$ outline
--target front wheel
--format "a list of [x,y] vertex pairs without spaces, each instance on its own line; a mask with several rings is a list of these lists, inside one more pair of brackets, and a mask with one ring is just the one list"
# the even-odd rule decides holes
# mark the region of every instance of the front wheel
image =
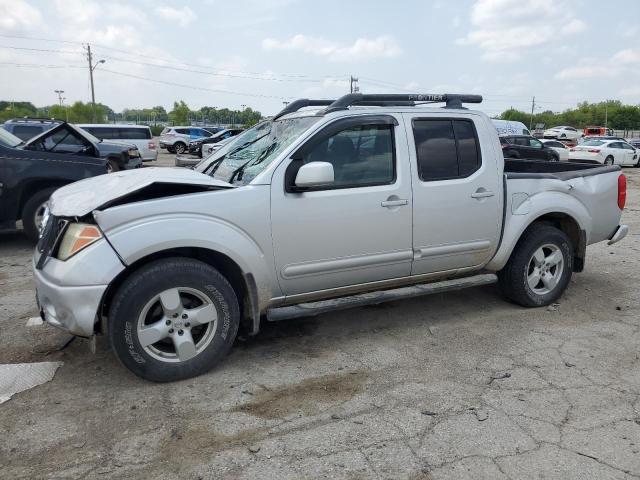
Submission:
[[548,305],[557,300],[565,290],[571,278],[573,267],[573,247],[567,235],[557,228],[547,225],[540,224],[531,226],[525,232],[512,253],[507,265],[498,274],[499,284],[504,295],[513,302],[526,307],[538,307]]
[[239,308],[236,294],[226,278],[208,264],[195,260],[177,257],[154,261],[132,274],[116,292],[109,314],[109,336],[111,345],[120,361],[135,374],[148,380],[159,382],[180,380],[203,374],[215,366],[230,349],[236,336],[239,324]]
[[174,146],[175,153],[179,154],[183,154],[187,149],[187,147],[184,143],[180,142],[177,142]]
[[609,156],[605,159],[604,164],[605,165],[613,165],[614,163],[614,158],[611,156]]
[[55,190],[55,188],[49,188],[37,192],[34,194],[26,201],[22,211],[22,216],[23,228],[26,235],[32,242],[37,242],[39,238],[41,225],[44,217],[46,207],[46,203],[51,195]]

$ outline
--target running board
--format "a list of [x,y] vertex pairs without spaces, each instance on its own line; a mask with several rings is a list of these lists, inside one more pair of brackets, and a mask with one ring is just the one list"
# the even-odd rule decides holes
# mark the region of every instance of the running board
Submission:
[[498,277],[494,274],[482,274],[473,276],[436,282],[380,291],[364,293],[345,297],[274,308],[267,311],[267,321],[280,321],[303,317],[316,316],[328,312],[370,305],[374,305],[386,302],[457,290],[496,283]]

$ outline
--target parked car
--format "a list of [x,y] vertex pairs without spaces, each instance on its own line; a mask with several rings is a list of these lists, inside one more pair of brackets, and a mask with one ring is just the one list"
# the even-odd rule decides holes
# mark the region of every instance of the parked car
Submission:
[[554,151],[558,153],[558,161],[569,161],[569,147],[563,143],[557,140],[549,139],[543,139],[541,141],[545,147],[553,149]]
[[592,139],[585,142],[570,149],[569,156],[571,161],[578,161],[611,165],[631,166],[640,167],[640,161],[637,150],[631,145],[624,141]]
[[140,153],[143,162],[153,161],[157,160],[158,153],[155,142],[153,140],[151,130],[149,126],[143,125],[95,124],[78,124],[77,126],[90,133],[101,140],[116,141],[135,145]]
[[588,126],[583,129],[583,136],[613,136],[614,134],[613,129],[608,128],[600,126]]
[[624,138],[616,136],[584,136],[578,144],[581,144],[587,141],[592,140],[613,140],[627,142]]
[[210,137],[213,133],[207,130],[201,128],[184,126],[177,126],[173,127],[168,127],[164,128],[160,135],[159,142],[160,148],[165,149],[170,153],[176,153],[181,154],[186,152],[191,141],[199,138]]
[[208,137],[192,140],[189,144],[188,150],[190,154],[198,156],[201,159],[203,155],[203,145],[209,145],[214,144],[231,137],[237,135],[243,131],[243,129],[235,128],[230,129],[224,129]]
[[49,119],[25,118],[20,118],[18,119],[12,119],[5,121],[2,127],[6,130],[22,140],[22,141],[26,141],[46,131],[60,123],[60,121]]
[[21,220],[25,234],[34,242],[38,239],[39,227],[43,219],[45,211],[44,206],[53,191],[62,186],[84,178],[100,175],[107,173],[107,161],[93,156],[87,151],[74,154],[60,153],[53,151],[36,151],[25,148],[23,140],[0,128],[0,207],[0,228],[16,228],[16,222]]
[[[463,103],[480,102],[480,95],[377,95],[349,94],[337,100],[298,100],[274,117],[242,133],[208,159],[204,170],[154,168],[120,173],[110,181],[89,178],[54,192],[49,205],[50,215],[33,261],[39,309],[46,322],[87,338],[99,332],[107,335],[116,355],[133,373],[152,381],[170,381],[195,376],[214,367],[230,349],[240,328],[249,336],[258,333],[261,318],[285,318],[309,311],[311,302],[382,290],[387,293],[354,297],[350,301],[364,302],[415,295],[416,289],[397,288],[442,280],[440,290],[498,281],[507,299],[526,307],[540,307],[558,300],[574,273],[583,270],[587,245],[604,241],[614,244],[626,236],[628,227],[619,223],[626,196],[626,180],[619,167],[503,158],[495,128],[485,113],[460,108]],[[423,105],[414,101],[443,101],[445,109]],[[324,110],[299,110],[307,106],[325,106]],[[332,302],[319,302],[316,307],[329,308]]]
[[109,172],[140,167],[142,162],[139,151],[134,144],[122,142],[104,141],[92,135],[83,129],[61,120],[24,118],[7,121],[2,126],[5,130],[18,133],[27,138],[21,138],[25,143],[21,148],[32,150],[39,150],[63,153],[76,153],[86,150],[90,155],[107,159]]
[[637,149],[640,149],[640,138],[631,138],[633,139],[629,139],[628,143]]
[[527,159],[539,159],[551,161],[560,161],[560,154],[554,149],[544,144],[541,140],[529,135],[505,135],[499,136],[504,158]]
[[499,135],[530,135],[530,132],[525,125],[521,122],[514,121],[508,120],[492,119],[492,122],[496,129]]
[[227,138],[216,143],[212,143],[203,145],[203,149],[204,150],[202,157],[195,156],[191,155],[179,155],[179,154],[175,156],[175,165],[178,167],[185,167],[190,168],[195,166],[202,161],[202,158],[206,159],[208,157],[215,151],[234,139],[235,135]]
[[573,127],[567,126],[556,126],[558,127],[553,127],[544,131],[543,138],[556,139],[576,140],[580,138],[583,134]]

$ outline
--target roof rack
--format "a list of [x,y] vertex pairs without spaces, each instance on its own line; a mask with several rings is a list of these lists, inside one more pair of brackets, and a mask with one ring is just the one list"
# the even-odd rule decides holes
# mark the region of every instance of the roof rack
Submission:
[[323,114],[346,109],[351,106],[355,105],[362,106],[414,106],[426,103],[445,103],[445,108],[463,108],[462,103],[481,103],[483,99],[481,95],[469,94],[371,94],[351,93],[343,96],[335,100],[320,100],[302,99],[296,100],[290,103],[282,110],[274,116],[274,120],[305,107],[312,106],[324,106],[328,107],[321,112]]
[[331,104],[324,112],[327,113],[348,108],[353,105],[371,105],[394,106],[414,106],[423,103],[446,103],[445,108],[464,108],[461,103],[482,103],[482,95],[464,94],[371,94],[351,93],[343,96]]
[[44,123],[46,122],[51,123],[55,123],[64,122],[64,120],[61,120],[53,118],[48,118],[32,117],[24,116],[26,117],[15,118],[7,120],[7,122],[16,123],[25,122],[39,122]]

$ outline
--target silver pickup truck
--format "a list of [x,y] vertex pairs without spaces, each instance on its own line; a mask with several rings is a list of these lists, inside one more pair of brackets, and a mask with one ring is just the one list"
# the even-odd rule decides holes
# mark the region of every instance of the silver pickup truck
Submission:
[[[148,168],[85,179],[59,189],[51,197],[40,241],[33,258],[37,297],[43,320],[81,337],[107,334],[117,357],[135,374],[153,381],[169,381],[198,375],[212,368],[229,350],[240,329],[246,335],[256,335],[261,321],[312,311],[313,302],[323,308],[347,305],[498,280],[505,297],[524,307],[549,305],[563,293],[573,273],[584,269],[586,246],[600,241],[619,242],[627,233],[627,226],[619,224],[626,196],[626,180],[619,167],[504,159],[496,131],[487,115],[461,106],[482,99],[473,95],[374,95],[350,94],[335,101],[297,100],[271,119],[250,128],[194,169]],[[444,102],[442,109],[429,103]]]

